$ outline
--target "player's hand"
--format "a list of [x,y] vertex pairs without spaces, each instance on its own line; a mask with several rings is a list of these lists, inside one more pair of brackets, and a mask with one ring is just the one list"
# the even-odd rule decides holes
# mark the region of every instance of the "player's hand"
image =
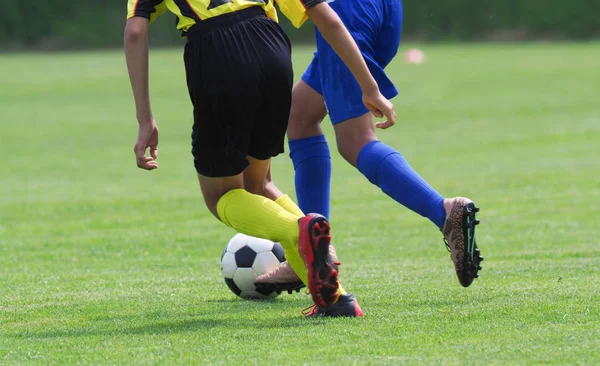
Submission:
[[[153,170],[158,168],[158,164],[156,160],[158,156],[158,149],[157,151],[159,132],[156,123],[153,119],[146,122],[140,122],[139,125],[138,138],[134,148],[134,150],[137,162],[137,166],[142,169],[149,170]],[[149,149],[150,156],[146,156],[147,149]]]
[[386,117],[386,120],[381,122],[376,122],[375,125],[378,128],[382,129],[386,129],[394,125],[396,119],[396,115],[393,104],[387,99],[379,92],[372,95],[366,94],[363,95],[363,102],[368,109],[378,118]]

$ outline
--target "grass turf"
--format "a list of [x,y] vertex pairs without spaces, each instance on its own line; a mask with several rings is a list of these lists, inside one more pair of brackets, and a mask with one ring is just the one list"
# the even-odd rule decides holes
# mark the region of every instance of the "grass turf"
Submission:
[[[600,216],[600,85],[597,70],[600,48],[593,44],[425,46],[427,63],[409,67],[399,56],[388,68],[402,95],[395,100],[399,125],[379,134],[382,140],[398,148],[412,164],[443,196],[468,195],[481,207],[478,242],[485,259],[480,279],[467,289],[460,288],[439,232],[427,221],[393,202],[333,152],[332,224],[345,287],[356,294],[366,314],[364,319],[304,319],[299,312],[311,302],[305,294],[283,295],[272,302],[254,302],[237,299],[222,282],[219,267],[220,252],[234,232],[215,220],[203,206],[190,155],[191,109],[185,86],[180,50],[153,51],[151,87],[154,110],[161,132],[159,170],[150,173],[136,168],[132,148],[138,130],[122,52],[0,55],[0,156],[0,362],[7,364],[238,364],[394,364],[401,363],[494,364],[597,364],[600,360],[600,249],[598,224]],[[274,161],[274,182],[293,196],[293,172],[290,159],[283,155]],[[310,59],[312,49],[298,47],[294,53],[297,77]],[[331,125],[324,123],[334,151]]]

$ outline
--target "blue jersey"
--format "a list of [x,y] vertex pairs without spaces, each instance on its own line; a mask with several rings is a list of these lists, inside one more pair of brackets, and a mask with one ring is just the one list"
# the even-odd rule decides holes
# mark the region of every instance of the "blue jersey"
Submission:
[[[395,97],[399,92],[383,70],[391,61],[397,53],[401,37],[402,23],[402,0],[326,0],[339,16],[352,35],[360,49],[371,72],[376,80],[383,95],[389,99]],[[355,78],[317,29],[316,34],[317,50],[311,63],[302,77],[306,83],[323,96],[331,119],[334,124],[362,115],[369,112],[362,102],[362,92]]]

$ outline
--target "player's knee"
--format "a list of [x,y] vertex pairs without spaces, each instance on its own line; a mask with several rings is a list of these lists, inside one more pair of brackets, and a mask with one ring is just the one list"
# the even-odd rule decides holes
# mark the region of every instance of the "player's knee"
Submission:
[[321,134],[322,132],[320,125],[323,117],[317,114],[313,114],[308,111],[303,111],[298,108],[293,108],[291,111],[287,130],[288,138],[292,140],[302,138],[315,136]]
[[266,186],[267,182],[265,180],[261,180],[245,179],[244,183],[245,185],[245,189],[249,192],[253,194],[264,196],[265,194]]
[[315,136],[323,133],[319,125],[326,115],[327,111],[322,96],[301,80],[294,88],[292,94],[292,105],[290,113],[287,133],[289,139],[296,139]]

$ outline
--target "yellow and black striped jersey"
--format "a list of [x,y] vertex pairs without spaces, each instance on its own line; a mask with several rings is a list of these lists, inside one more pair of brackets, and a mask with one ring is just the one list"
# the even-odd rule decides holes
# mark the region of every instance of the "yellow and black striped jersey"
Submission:
[[266,15],[277,22],[277,14],[273,2],[276,1],[281,11],[292,23],[296,27],[300,27],[307,19],[306,10],[320,3],[325,2],[325,0],[128,0],[128,13],[127,18],[138,17],[143,17],[149,19],[151,23],[160,15],[168,10],[176,15],[178,20],[176,28],[185,32],[193,25],[205,19],[228,13],[236,12],[249,7],[258,6],[264,8]]

